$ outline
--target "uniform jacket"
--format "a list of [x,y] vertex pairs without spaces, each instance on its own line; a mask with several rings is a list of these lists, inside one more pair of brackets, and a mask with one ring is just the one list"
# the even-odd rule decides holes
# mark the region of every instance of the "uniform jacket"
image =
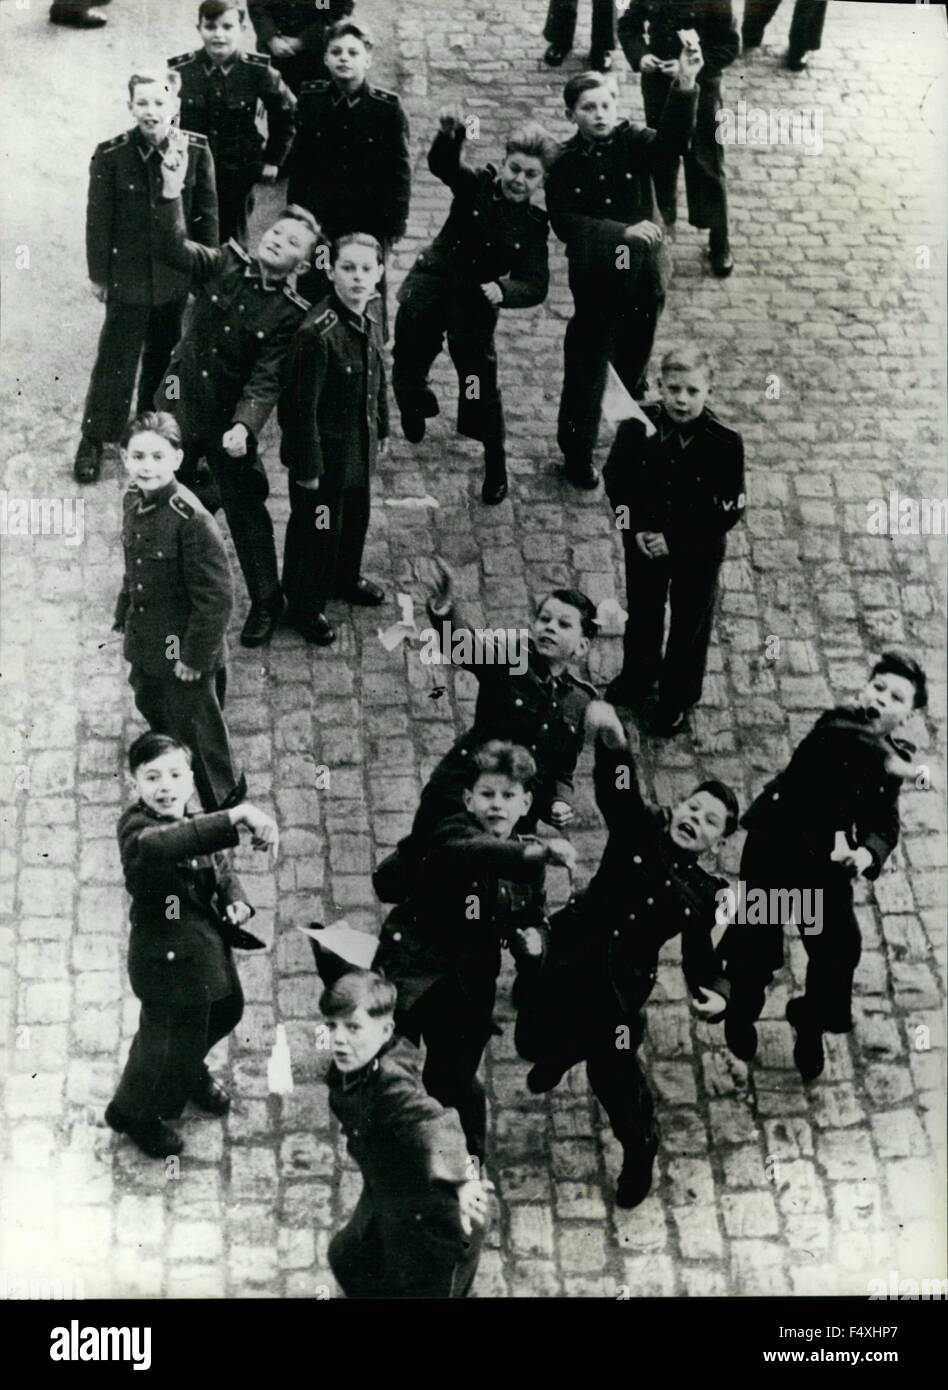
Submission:
[[618,38],[632,70],[638,71],[643,57],[647,52],[662,60],[678,59],[683,49],[678,30],[695,30],[699,37],[704,63],[697,81],[703,84],[715,79],[737,58],[740,48],[739,35],[730,0],[632,0],[618,22]]
[[[604,957],[618,1001],[633,1009],[645,1001],[657,968],[659,953],[664,943],[681,932],[683,970],[691,992],[707,986],[726,996],[729,989],[720,976],[711,937],[718,901],[716,893],[726,886],[726,880],[710,876],[699,864],[696,856],[676,846],[668,834],[669,812],[644,802],[630,751],[610,750],[597,743],[594,775],[597,804],[606,822],[608,837],[600,866],[585,892],[573,900],[572,914],[577,946],[585,953],[591,950]],[[558,954],[557,935],[570,927],[559,918],[554,921],[553,954]]]
[[468,168],[461,160],[466,131],[463,126],[455,134],[437,133],[427,158],[431,172],[449,187],[454,195],[447,220],[433,243],[418,257],[399,294],[399,300],[443,297],[446,289],[468,288],[480,293],[479,286],[493,281],[501,285],[504,308],[526,308],[543,302],[549,287],[548,218],[540,208],[528,203],[514,204],[501,194],[496,167]]
[[473,1176],[466,1143],[456,1110],[448,1110],[426,1093],[421,1078],[423,1055],[409,1040],[395,1036],[368,1065],[354,1073],[342,1074],[333,1064],[327,1075],[330,1105],[345,1134],[349,1151],[363,1175],[363,1191],[355,1218],[366,1226],[373,1217],[378,1224],[387,1256],[397,1259],[400,1242],[423,1240],[434,1225],[454,1234],[460,1232],[456,1188]]
[[[168,65],[180,76],[181,123],[187,130],[199,132],[208,138],[216,169],[258,176],[263,164],[282,165],[288,154],[294,137],[296,99],[267,58],[259,54],[238,53],[231,63],[223,66],[213,64],[202,49],[171,58]],[[268,137],[265,143],[258,128],[257,117],[262,109],[266,113]]]
[[[189,288],[188,273],[159,257],[152,242],[152,219],[162,191],[161,155],[147,143],[136,128],[98,146],[91,161],[86,223],[86,248],[89,279],[107,286],[109,297],[126,303],[159,304],[186,297]],[[181,198],[182,218],[188,235],[207,248],[218,246],[218,206],[213,158],[205,136],[182,131],[175,137],[187,142],[188,166]]]
[[221,851],[237,846],[240,838],[226,811],[175,819],[161,817],[140,802],[125,811],[118,822],[117,833],[126,886],[131,898],[128,967],[132,991],[143,1001],[175,1007],[202,1005],[225,997],[235,990],[236,976],[231,954],[222,939],[217,926],[228,904],[247,901],[243,888]]
[[631,419],[620,422],[603,474],[611,505],[628,507],[628,533],[631,537],[643,530],[663,532],[672,557],[694,554],[724,556],[726,534],[742,517],[745,509],[743,441],[739,433],[724,424],[706,407],[696,421],[684,428],[673,421],[660,403],[649,403],[642,408],[657,429],[648,439],[641,421]]
[[[532,925],[542,930],[545,924],[544,851],[538,841],[526,837],[501,840],[484,832],[473,817],[465,812],[447,818],[430,837],[413,892],[389,914],[382,929],[379,951],[373,964],[397,987],[399,1010],[406,1011],[441,978],[458,978],[469,992],[492,990],[500,967],[500,946],[516,932]],[[472,917],[471,902],[476,902],[476,917]]]
[[[663,289],[667,278],[668,257],[660,243],[659,249],[622,241],[626,227],[643,220],[656,220],[652,170],[687,152],[694,126],[696,91],[683,91],[676,81],[672,84],[658,130],[621,120],[608,138],[590,142],[578,133],[565,144],[546,181],[546,203],[553,231],[566,245],[572,286],[590,278],[608,293],[633,286],[642,291]],[[618,268],[617,247],[628,245],[629,268]]]
[[311,305],[283,282],[265,284],[258,262],[233,239],[221,250],[211,250],[186,238],[181,200],[161,200],[155,210],[153,234],[157,253],[188,275],[195,297],[183,335],[175,349],[167,374],[178,379],[178,396],[160,404],[176,416],[187,441],[218,435],[235,423],[243,423],[257,439],[279,395],[286,354],[292,337]]
[[169,654],[169,637],[179,638],[175,656],[202,673],[216,670],[227,662],[226,631],[234,603],[234,585],[228,557],[216,522],[190,490],[175,481],[150,495],[133,486],[124,495],[122,537],[125,559],[125,573],[115,612],[115,626],[125,632],[124,655],[132,665],[151,675],[167,676],[173,671],[174,657]]
[[787,768],[767,784],[745,814],[741,823],[750,831],[786,840],[788,857],[801,853],[812,856],[833,872],[829,861],[837,831],[846,831],[851,845],[867,847],[875,860],[865,877],[875,879],[898,842],[900,825],[897,801],[902,780],[886,771],[886,761],[891,749],[885,739],[881,740],[864,712],[857,709],[841,707],[824,712],[793,753]]
[[292,342],[284,374],[285,386],[280,400],[279,417],[282,430],[281,459],[295,481],[325,477],[338,487],[367,486],[377,457],[379,443],[389,435],[385,372],[380,329],[370,314],[356,315],[333,294],[310,311]]
[[[430,782],[466,775],[470,754],[488,739],[507,739],[528,749],[537,764],[538,774],[534,789],[534,809],[544,819],[553,801],[572,799],[573,776],[583,741],[585,708],[598,695],[594,686],[565,670],[560,676],[550,676],[545,659],[530,646],[526,672],[517,676],[500,660],[504,655],[493,640],[493,629],[486,629],[487,644],[494,647],[494,662],[486,661],[487,648],[474,652],[482,658],[472,664],[454,663],[474,676],[479,686],[473,726],[459,739],[437,767]],[[428,606],[428,619],[441,641],[445,623],[453,633],[477,634],[456,606],[441,616]]]
[[396,94],[364,84],[354,95],[347,96],[329,79],[304,83],[299,96],[297,136],[289,166],[288,199],[311,210],[329,240],[349,231],[368,232],[381,241],[395,241],[404,234],[408,216],[411,181],[408,120]]

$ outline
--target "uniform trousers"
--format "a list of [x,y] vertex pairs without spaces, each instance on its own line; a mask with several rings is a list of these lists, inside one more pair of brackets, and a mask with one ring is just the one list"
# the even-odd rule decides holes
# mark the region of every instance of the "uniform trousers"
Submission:
[[169,661],[169,674],[160,676],[147,673],[132,664],[129,671],[129,680],[138,710],[153,731],[173,736],[192,751],[195,784],[205,811],[217,810],[234,790],[238,781],[227,730],[222,711],[226,693],[227,673],[223,666],[212,672],[203,673],[197,681],[185,682],[174,676]]
[[375,1211],[365,1190],[345,1227],[333,1237],[328,1249],[329,1266],[347,1298],[423,1297],[428,1298],[465,1298],[473,1283],[486,1229],[475,1226],[470,1236],[462,1235],[455,1204],[446,1202],[444,1213],[433,1211],[409,1212],[384,1217]]
[[[694,133],[684,160],[686,197],[690,223],[698,228],[709,229],[715,242],[727,243],[728,238],[728,215],[723,146],[716,138],[718,127],[716,115],[722,104],[720,77],[699,79]],[[665,222],[670,225],[676,220],[678,178],[680,159],[675,156],[654,170],[653,179],[658,206]],[[642,73],[642,90],[646,124],[654,129],[659,125],[672,80],[659,73]]]
[[[853,1028],[851,1007],[854,975],[861,955],[861,937],[853,905],[851,880],[843,868],[829,864],[829,846],[824,864],[789,845],[785,839],[751,829],[744,844],[740,870],[750,910],[752,890],[811,890],[810,904],[816,908],[815,922],[804,923],[802,910],[797,925],[808,959],[803,1010],[818,1032],[847,1033]],[[737,1024],[754,1023],[763,1009],[766,991],[784,959],[783,926],[790,924],[789,896],[779,897],[767,896],[779,919],[765,924],[736,923],[729,926],[719,946],[719,955],[726,963],[725,973],[731,984],[727,1018]]]
[[[262,605],[271,600],[279,588],[278,568],[272,519],[266,505],[269,484],[254,441],[248,439],[247,455],[232,459],[220,445],[221,433],[204,440],[186,440],[185,458],[178,475],[180,481],[196,493],[211,513],[223,508],[250,599],[253,604]],[[211,476],[201,473],[199,466],[202,459],[206,459]]]
[[[578,12],[578,0],[550,0],[543,36],[549,44],[563,52],[568,52],[573,48]],[[616,0],[592,0],[592,31],[590,48],[593,53],[611,52],[616,46]]]
[[284,543],[283,587],[290,609],[300,617],[312,617],[322,612],[330,596],[343,596],[358,583],[371,511],[369,486],[337,487],[324,478],[317,490],[304,488],[291,480],[289,487],[291,511]]
[[645,376],[664,299],[664,293],[645,294],[623,289],[619,273],[593,278],[571,274],[570,282],[574,300],[574,314],[566,329],[564,340],[564,377],[558,416],[558,445],[568,463],[589,464],[596,446],[609,362],[631,395],[640,400],[645,394]]
[[[796,0],[791,23],[788,46],[788,56],[791,60],[802,57],[804,53],[820,49],[827,7],[826,0]],[[780,4],[780,0],[745,0],[744,12],[742,22],[742,37],[745,47],[757,46],[762,42],[764,31]]]
[[[684,711],[700,702],[716,600],[720,557],[704,557],[686,545],[677,560],[674,556],[650,559],[641,554],[631,531],[623,531],[628,617],[623,637],[623,678],[644,696],[658,679],[661,703],[669,710]],[[666,603],[670,591],[671,619],[664,661],[662,655]]]
[[217,190],[219,217],[219,237],[222,248],[231,237],[246,248],[248,241],[248,222],[255,206],[254,189],[260,170],[256,169],[248,176],[247,172],[224,169],[217,165]]
[[128,303],[109,297],[84,409],[82,433],[99,444],[117,442],[128,424],[136,376],[141,361],[137,406],[137,413],[153,410],[153,401],[180,335],[186,298],[174,299],[158,305]]
[[487,1103],[484,1088],[477,1075],[485,1047],[492,1034],[492,1019],[496,990],[496,976],[486,975],[477,979],[444,978],[435,984],[406,1011],[396,1011],[396,1031],[417,1045],[423,1041],[427,1052],[422,1080],[426,1090],[446,1108],[456,1109],[471,1153],[483,1162],[486,1156]]
[[446,334],[448,351],[458,378],[457,430],[462,435],[482,442],[487,449],[500,449],[505,443],[505,428],[494,335],[498,314],[479,291],[454,293],[447,284],[437,293],[420,292],[408,296],[400,305],[396,314],[392,385],[398,408],[404,412],[420,409],[428,392],[428,373],[443,347]]
[[125,1116],[138,1121],[178,1118],[201,1078],[206,1055],[216,1043],[236,1027],[243,1013],[244,1001],[236,971],[232,970],[235,988],[231,994],[215,1002],[183,1006],[170,1006],[154,1000],[142,1001],[139,1024],[113,1103]]

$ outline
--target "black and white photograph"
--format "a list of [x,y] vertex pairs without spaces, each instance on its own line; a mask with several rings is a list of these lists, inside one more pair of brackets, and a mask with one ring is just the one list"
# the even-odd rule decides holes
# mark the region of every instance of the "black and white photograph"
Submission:
[[29,1364],[118,1360],[160,1373],[171,1352],[158,1305],[183,1299],[196,1311],[313,1302],[313,1337],[332,1336],[352,1300],[463,1300],[631,1304],[617,1324],[768,1299],[772,1329],[749,1333],[757,1362],[898,1362],[901,1309],[948,1299],[946,1220],[946,196],[946,15],[941,5],[789,0],[0,0],[3,83],[0,302],[0,1000],[0,1301],[44,1306]]

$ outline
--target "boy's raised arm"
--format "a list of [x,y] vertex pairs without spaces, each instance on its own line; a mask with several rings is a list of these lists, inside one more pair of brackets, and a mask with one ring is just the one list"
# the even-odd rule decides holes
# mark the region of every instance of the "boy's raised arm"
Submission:
[[433,140],[428,155],[428,166],[431,173],[455,192],[465,187],[471,187],[477,182],[477,172],[464,164],[462,154],[467,139],[467,129],[459,110],[445,108],[439,115],[440,127]]
[[587,708],[586,721],[587,732],[595,737],[594,784],[596,802],[610,832],[638,821],[646,810],[638,780],[637,772],[626,732],[613,707],[602,701],[592,701]]
[[211,518],[196,514],[182,530],[182,568],[190,602],[190,611],[186,631],[181,635],[180,658],[185,665],[203,673],[212,670],[222,644],[234,604],[234,584],[229,562],[223,543]]
[[188,239],[181,196],[170,198],[163,196],[157,200],[152,216],[152,241],[155,254],[168,263],[190,274],[193,284],[205,284],[220,268],[225,253],[219,248]]
[[481,830],[460,815],[448,822],[432,837],[430,849],[425,861],[426,866],[442,873],[483,872],[514,881],[529,882],[540,877],[546,865],[576,858],[567,841],[500,839]]
[[130,814],[122,827],[120,838],[121,859],[126,872],[137,867],[169,863],[190,857],[205,855],[237,846],[241,838],[229,811],[216,811],[180,820],[157,824],[143,812]]

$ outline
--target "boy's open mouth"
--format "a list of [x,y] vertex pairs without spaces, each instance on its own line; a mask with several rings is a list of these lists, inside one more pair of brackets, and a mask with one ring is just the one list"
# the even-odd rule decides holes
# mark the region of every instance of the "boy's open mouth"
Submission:
[[681,822],[678,826],[678,833],[685,836],[692,841],[696,841],[697,835],[695,828],[689,822]]

